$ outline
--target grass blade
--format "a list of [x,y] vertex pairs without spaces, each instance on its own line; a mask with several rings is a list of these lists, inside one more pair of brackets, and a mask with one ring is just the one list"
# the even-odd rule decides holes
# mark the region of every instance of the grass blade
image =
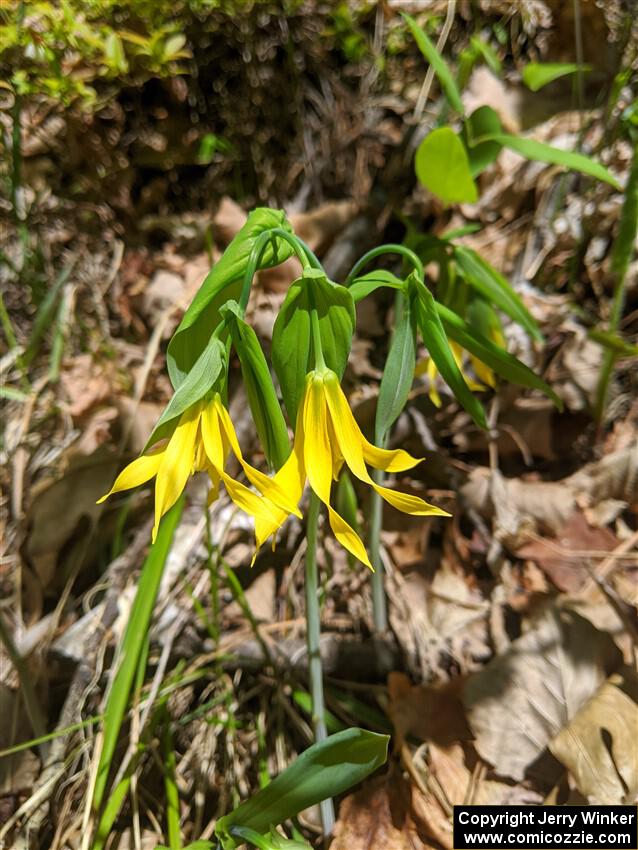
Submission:
[[459,91],[453,76],[447,64],[427,35],[411,16],[405,14],[401,15],[407,23],[422,54],[433,68],[436,74],[446,98],[451,107],[455,109],[460,115],[464,115],[464,108]]
[[143,648],[150,624],[154,605],[175,529],[181,516],[184,501],[183,496],[166,515],[161,523],[156,541],[151,547],[142,570],[128,625],[122,643],[118,668],[105,706],[103,726],[103,741],[93,794],[92,804],[95,811],[99,810],[103,801],[112,759]]

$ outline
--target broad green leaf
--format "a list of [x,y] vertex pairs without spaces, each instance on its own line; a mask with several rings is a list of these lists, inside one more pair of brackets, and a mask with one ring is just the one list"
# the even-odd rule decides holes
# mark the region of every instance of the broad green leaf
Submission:
[[381,434],[386,434],[405,406],[413,382],[416,362],[416,331],[410,298],[402,299],[401,314],[394,329],[380,385],[377,405],[375,431]]
[[603,165],[583,154],[562,150],[529,138],[524,138],[508,134],[500,133],[483,137],[480,142],[495,141],[528,159],[563,166],[569,169],[581,172],[607,183],[620,190],[620,185],[614,176]]
[[298,757],[294,762],[268,785],[232,812],[217,821],[215,832],[224,850],[234,850],[242,842],[231,835],[232,826],[248,827],[263,835],[271,826],[279,824],[327,798],[339,795],[362,780],[386,761],[389,737],[354,728],[350,728],[312,746]]
[[466,147],[472,176],[475,177],[496,160],[502,148],[501,144],[495,141],[474,142],[484,136],[501,133],[502,127],[498,114],[489,106],[482,106],[475,110],[464,123],[462,137]]
[[[292,231],[283,211],[266,208],[257,208],[250,213],[246,222],[230,243],[219,260],[208,274],[183,317],[169,344],[167,352],[167,365],[172,384],[177,389],[201,354],[220,319],[219,308],[227,299],[238,299],[246,266],[256,240],[263,232],[279,227]],[[288,243],[281,239],[275,239],[266,247],[259,268],[266,268],[279,264],[291,256],[292,249]]]
[[454,246],[454,254],[458,268],[468,283],[476,289],[487,301],[500,309],[525,329],[535,339],[541,342],[542,336],[535,320],[529,312],[518,295],[503,276],[474,251],[462,246]]
[[409,26],[417,45],[427,61],[433,68],[448,102],[460,115],[464,115],[464,107],[454,78],[447,64],[435,46],[423,30],[412,17],[406,14],[401,14]]
[[562,410],[562,402],[546,382],[537,375],[517,358],[476,331],[463,319],[451,310],[436,301],[435,307],[445,329],[446,334],[466,350],[479,359],[500,376],[513,383],[532,389],[539,390],[552,399],[558,408]]
[[372,271],[353,280],[348,289],[355,303],[357,303],[365,298],[378,289],[384,287],[388,287],[396,289],[402,289],[404,285],[403,281],[391,272],[383,269]]
[[412,287],[416,321],[424,343],[440,374],[451,390],[457,400],[472,417],[478,426],[485,429],[488,427],[483,408],[467,385],[455,359],[437,310],[437,304],[431,293],[422,282],[414,279]]
[[267,362],[260,344],[254,331],[241,317],[237,303],[233,301],[223,306],[221,311],[226,319],[241,365],[243,381],[256,428],[268,462],[273,469],[281,469],[290,452],[290,446],[287,429]]
[[103,740],[93,793],[92,806],[94,811],[99,811],[103,800],[112,761],[138,665],[151,620],[154,606],[175,529],[181,517],[184,501],[181,496],[178,501],[162,519],[156,540],[152,545],[142,568],[135,596],[122,642],[114,667],[117,671],[107,698],[102,727]]
[[467,153],[463,144],[451,127],[441,127],[428,134],[419,145],[415,158],[415,169],[418,180],[430,191],[447,204],[460,203],[475,203],[479,197],[471,172]]
[[525,66],[522,72],[522,81],[530,90],[535,92],[557,79],[566,75],[576,73],[580,70],[587,72],[591,70],[591,65],[580,65],[576,63],[541,63],[531,62]]
[[298,404],[303,394],[306,375],[315,368],[310,332],[310,311],[313,307],[317,310],[322,348],[326,365],[341,378],[345,369],[355,327],[355,313],[354,302],[348,289],[329,280],[322,271],[306,268],[301,278],[291,285],[274,325],[272,347],[273,364],[281,387],[283,399],[291,423],[295,425]]
[[177,418],[189,407],[202,399],[214,385],[226,364],[226,353],[224,344],[216,337],[211,337],[209,341],[192,368],[178,387],[156,424],[145,446],[145,450],[161,439],[169,435],[175,427]]

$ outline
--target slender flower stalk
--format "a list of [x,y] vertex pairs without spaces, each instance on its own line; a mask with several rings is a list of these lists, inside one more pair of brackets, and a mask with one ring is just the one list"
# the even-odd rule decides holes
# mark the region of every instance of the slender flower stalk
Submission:
[[[320,616],[317,553],[318,523],[321,504],[319,498],[312,492],[310,499],[307,520],[307,547],[305,561],[305,599],[307,632],[308,666],[313,713],[312,720],[316,742],[321,742],[327,737],[322,663],[320,649]],[[331,834],[335,821],[334,806],[331,798],[322,801],[320,808],[323,828],[326,837]]]
[[[238,507],[255,518],[257,524],[276,521],[283,512],[301,517],[296,501],[275,481],[246,462],[243,457],[231,419],[217,392],[211,398],[196,403],[183,412],[170,439],[158,448],[137,458],[120,473],[109,492],[99,500],[98,505],[114,493],[141,485],[155,477],[155,521],[152,536],[154,542],[163,515],[177,502],[191,473],[206,470],[209,474],[212,484],[209,504],[218,497],[220,483],[224,484],[229,495]],[[231,450],[239,462],[248,480],[257,489],[257,494],[225,472],[226,462]],[[264,540],[256,529],[257,549],[263,544]]]

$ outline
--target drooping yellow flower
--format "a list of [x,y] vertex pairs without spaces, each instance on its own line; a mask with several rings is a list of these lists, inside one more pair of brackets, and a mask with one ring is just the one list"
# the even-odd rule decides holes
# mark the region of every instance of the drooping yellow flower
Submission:
[[[389,503],[401,511],[414,515],[450,516],[446,512],[413,495],[402,493],[378,484],[370,477],[366,464],[386,472],[400,472],[411,468],[421,461],[401,449],[385,450],[372,445],[363,435],[351,411],[336,374],[328,369],[312,371],[307,377],[304,396],[299,408],[293,449],[287,461],[275,476],[275,480],[285,492],[290,493],[295,501],[299,501],[307,479],[315,493],[327,507],[332,530],[339,542],[358,559],[372,568],[363,543],[358,535],[330,504],[332,479],[336,481],[344,461],[355,476],[372,487]],[[256,527],[259,539],[264,540],[278,529],[287,516],[281,510],[275,522],[264,518],[256,517]]]
[[[223,482],[229,495],[238,507],[255,518],[256,522],[266,523],[278,519],[282,511],[302,517],[293,495],[288,494],[278,483],[246,462],[243,457],[231,419],[218,394],[211,399],[194,404],[183,413],[170,439],[162,447],[141,456],[128,465],[118,476],[109,492],[99,500],[98,505],[114,493],[141,485],[155,476],[155,521],[152,536],[154,542],[163,515],[175,504],[182,492],[190,475],[194,472],[208,470],[212,483],[211,499],[217,498],[220,483]],[[257,494],[225,472],[224,468],[231,449],[239,462],[248,480],[258,490]],[[256,527],[257,546],[261,546],[265,538],[261,538]]]

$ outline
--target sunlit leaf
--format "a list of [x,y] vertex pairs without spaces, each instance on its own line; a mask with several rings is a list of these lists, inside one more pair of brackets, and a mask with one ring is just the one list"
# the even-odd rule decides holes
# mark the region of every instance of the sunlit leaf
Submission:
[[441,127],[428,134],[418,147],[415,158],[415,167],[417,178],[429,190],[447,204],[460,203],[475,203],[479,196],[474,182],[466,149],[454,131],[449,127]]
[[541,63],[531,62],[524,67],[521,75],[523,83],[532,91],[537,91],[548,84],[561,77],[575,73],[579,71],[586,72],[591,71],[591,65],[580,65],[576,63]]

